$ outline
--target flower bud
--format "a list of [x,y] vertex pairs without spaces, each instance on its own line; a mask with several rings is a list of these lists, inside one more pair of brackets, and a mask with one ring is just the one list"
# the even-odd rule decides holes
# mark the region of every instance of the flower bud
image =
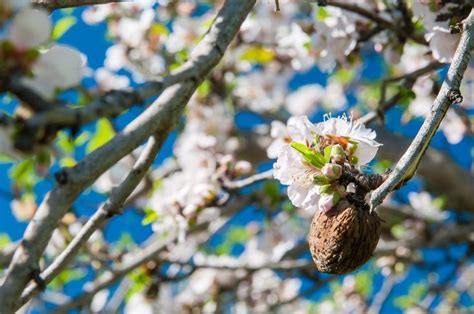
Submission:
[[243,160],[239,160],[241,161],[236,162],[234,168],[234,174],[235,176],[248,175],[252,172],[252,165],[250,162]]
[[336,179],[340,177],[342,173],[342,168],[340,165],[331,163],[327,163],[321,170],[321,172],[330,179]]
[[355,154],[356,150],[357,152],[358,144],[353,142],[349,142],[347,146],[348,149],[351,155]]
[[345,160],[346,156],[346,154],[344,150],[341,145],[337,144],[335,145],[333,145],[331,151],[331,157],[334,162],[342,162]]
[[322,212],[326,213],[333,208],[334,204],[333,203],[333,195],[331,194],[327,194],[329,195],[324,195],[320,198],[319,203],[319,208]]

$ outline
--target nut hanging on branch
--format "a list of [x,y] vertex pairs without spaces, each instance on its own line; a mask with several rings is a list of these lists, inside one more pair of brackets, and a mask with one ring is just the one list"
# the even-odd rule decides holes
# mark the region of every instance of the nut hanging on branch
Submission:
[[360,206],[352,204],[346,201],[340,201],[332,210],[326,213],[321,211],[316,213],[311,224],[309,236],[309,245],[312,257],[317,269],[322,272],[341,275],[352,272],[359,268],[369,260],[377,245],[381,234],[381,220],[375,212],[370,212],[366,206]]

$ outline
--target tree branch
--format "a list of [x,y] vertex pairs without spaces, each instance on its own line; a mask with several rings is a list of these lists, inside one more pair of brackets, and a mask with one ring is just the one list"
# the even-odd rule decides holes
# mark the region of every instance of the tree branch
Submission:
[[372,193],[370,201],[371,209],[382,203],[383,199],[392,191],[402,185],[413,176],[423,156],[446,113],[451,105],[458,97],[453,97],[453,93],[459,93],[459,90],[462,78],[471,58],[471,51],[474,46],[474,11],[473,9],[464,22],[464,30],[446,78],[435,101],[429,116],[427,117],[415,138],[409,148],[401,158],[393,171],[385,182],[376,190]]
[[62,127],[67,126],[76,126],[91,122],[102,117],[114,117],[120,114],[134,105],[142,103],[151,97],[155,97],[163,92],[167,88],[185,80],[194,79],[198,73],[194,67],[181,67],[176,71],[160,80],[156,80],[143,86],[138,87],[134,90],[113,90],[98,98],[86,106],[78,108],[64,107],[54,108],[34,115],[29,119],[25,121],[25,126],[33,129],[45,126],[57,125]]
[[[165,139],[153,136],[149,140],[146,147],[135,164],[132,169],[122,183],[117,187],[113,189],[109,198],[94,214],[81,229],[68,245],[47,269],[39,275],[46,285],[65,268],[90,237],[104,222],[120,212],[125,201],[138,185],[145,175],[147,170],[151,165],[162,145]],[[41,290],[37,283],[31,283],[23,292],[17,308],[25,303]]]
[[52,11],[56,9],[75,7],[90,5],[94,5],[111,3],[124,2],[131,2],[133,1],[111,0],[31,0],[31,3],[35,6],[41,7]]
[[26,230],[21,245],[16,251],[3,283],[0,289],[0,308],[5,312],[11,312],[17,299],[26,285],[32,279],[32,274],[38,271],[38,262],[59,220],[70,206],[76,197],[102,173],[139,145],[152,134],[166,135],[175,125],[191,96],[199,84],[220,60],[227,47],[235,36],[244,20],[255,4],[255,0],[227,0],[219,12],[212,26],[202,40],[193,51],[189,60],[181,69],[193,71],[193,77],[167,89],[162,93],[158,100],[110,141],[93,152],[72,168],[63,169],[57,176],[58,182],[53,189],[46,196]]

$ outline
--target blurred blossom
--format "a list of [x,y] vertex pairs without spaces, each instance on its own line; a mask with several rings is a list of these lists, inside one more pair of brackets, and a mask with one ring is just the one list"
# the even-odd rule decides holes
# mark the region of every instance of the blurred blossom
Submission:
[[37,207],[37,205],[33,197],[25,197],[22,199],[13,199],[10,204],[10,206],[15,217],[18,221],[27,221],[31,219],[36,211]]
[[309,49],[311,43],[311,39],[301,28],[298,24],[292,23],[290,29],[281,27],[277,29],[276,37],[277,41],[277,50],[278,54],[291,58],[291,64],[294,69],[299,71],[309,69],[314,63],[314,58],[310,56]]
[[23,83],[37,92],[46,99],[50,99],[54,96],[55,88],[69,88],[79,84],[81,80],[83,71],[85,64],[85,57],[79,52],[73,48],[62,45],[56,45],[44,52],[42,52],[38,59],[34,64],[32,70],[34,77],[32,78],[23,78]]
[[266,67],[264,71],[252,71],[251,73],[239,76],[236,79],[236,87],[233,94],[240,99],[240,103],[254,111],[259,112],[273,112],[278,110],[284,102],[285,96],[287,89],[286,85],[289,77],[283,73],[277,73],[275,68]]
[[449,143],[454,145],[460,143],[464,137],[467,130],[466,124],[464,122],[454,109],[450,108],[447,112],[440,126],[440,128],[443,132],[446,138]]
[[323,71],[328,72],[333,70],[338,62],[340,63],[344,63],[346,57],[354,48],[357,42],[355,24],[356,20],[358,17],[350,13],[345,12],[338,8],[330,7],[327,8],[328,16],[322,21],[316,20],[314,25],[316,30],[312,37],[312,45],[318,55],[317,62],[319,68]]
[[135,293],[129,298],[124,310],[125,314],[138,314],[136,313],[145,314],[154,314],[155,310],[153,306],[149,300],[141,293]]
[[183,17],[178,17],[173,20],[172,28],[173,30],[165,44],[166,48],[169,53],[176,53],[185,48],[188,49],[192,48],[197,42],[197,40],[207,29],[205,22],[211,17],[209,16],[205,15],[199,18]]
[[314,113],[318,109],[317,105],[322,101],[325,95],[325,90],[321,85],[317,84],[313,84],[311,85],[304,85],[300,87],[295,91],[290,93],[286,98],[285,103],[285,107],[291,115],[310,115]]
[[112,72],[105,68],[100,68],[95,71],[95,79],[100,87],[101,90],[106,91],[123,89],[129,86],[130,82],[129,77],[122,75],[118,75]]
[[347,108],[347,100],[344,89],[343,85],[339,83],[334,80],[330,80],[326,86],[324,91],[324,95],[320,98],[322,99],[322,103],[325,107],[331,111],[339,111]]
[[100,312],[105,306],[108,299],[110,293],[109,290],[105,289],[102,289],[94,295],[94,296],[91,303],[91,310],[95,312]]
[[435,26],[432,31],[427,38],[429,41],[429,45],[435,59],[443,63],[450,63],[458,45],[460,38],[460,34],[451,34],[449,29],[444,28]]
[[[413,87],[416,98],[411,101],[407,111],[417,117],[426,117],[430,114],[432,106],[436,98],[432,95],[433,83],[432,79],[428,76],[418,77]],[[456,111],[452,108],[449,108],[442,122],[439,130],[443,132],[447,140],[451,144],[458,144],[463,138],[467,130],[466,125]]]
[[117,30],[118,34],[117,34],[123,43],[130,47],[138,47],[141,43],[147,30],[149,29],[154,19],[155,15],[153,8],[142,11],[141,15],[135,18],[122,17],[118,24]]
[[408,195],[409,201],[414,210],[420,215],[426,219],[433,221],[440,221],[444,220],[447,216],[447,212],[442,211],[435,203],[431,196],[428,192],[423,191],[419,193],[415,192],[410,192]]
[[430,62],[429,53],[428,55],[429,50],[427,47],[419,45],[411,44],[404,44],[403,51],[399,65],[398,65],[402,73],[409,73],[415,70],[415,69],[419,69],[426,66]]
[[291,144],[292,140],[290,136],[286,126],[283,122],[279,121],[271,121],[271,137],[274,139],[271,145],[267,149],[267,156],[271,159],[276,159],[279,153],[283,146]]
[[52,24],[46,11],[32,8],[24,8],[13,18],[12,24],[9,30],[9,38],[16,48],[22,50],[35,47],[46,42],[50,37],[52,29]]

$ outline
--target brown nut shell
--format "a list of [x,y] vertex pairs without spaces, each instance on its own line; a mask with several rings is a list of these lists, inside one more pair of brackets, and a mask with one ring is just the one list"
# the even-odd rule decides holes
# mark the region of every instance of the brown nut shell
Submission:
[[360,208],[345,201],[340,201],[336,206],[327,213],[317,212],[314,216],[311,225],[309,236],[309,245],[312,257],[317,269],[322,272],[333,274],[346,274],[354,271],[366,263],[372,255],[378,243],[381,233],[381,220],[375,212],[370,213],[367,209]]

